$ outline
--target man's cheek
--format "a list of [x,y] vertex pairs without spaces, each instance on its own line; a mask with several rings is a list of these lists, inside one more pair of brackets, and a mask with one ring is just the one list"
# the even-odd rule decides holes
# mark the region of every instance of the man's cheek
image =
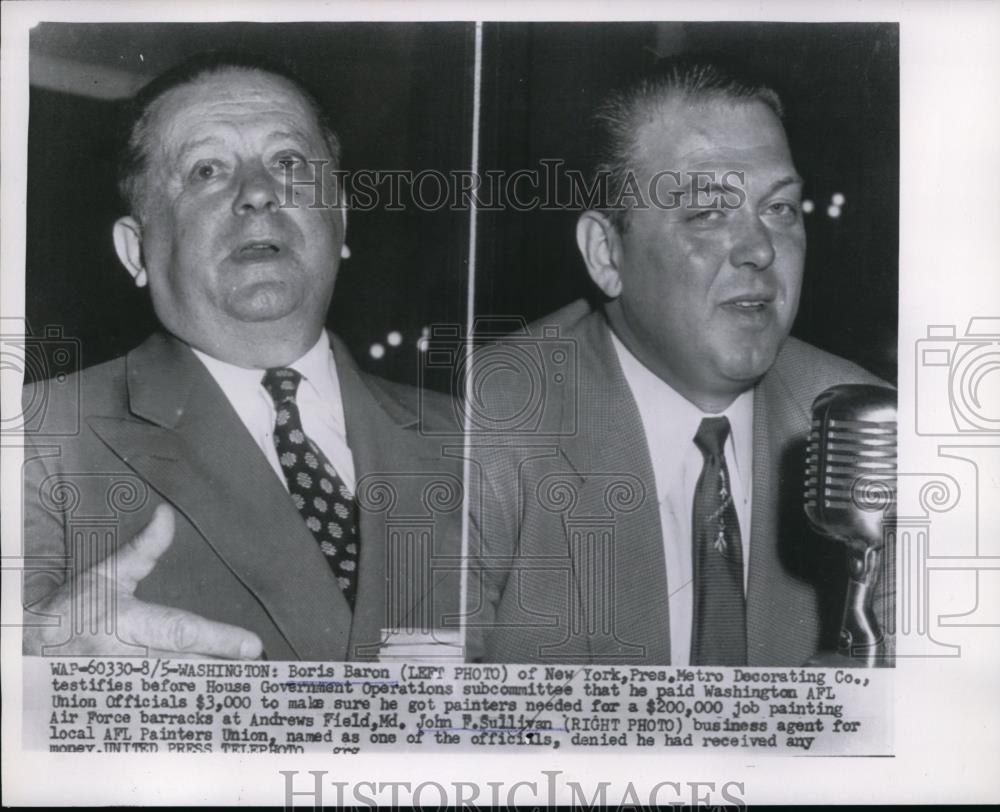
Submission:
[[777,232],[773,239],[777,253],[790,261],[796,258],[803,258],[805,254],[806,244],[806,236],[804,228],[802,226],[783,232]]
[[673,243],[674,260],[672,264],[683,271],[683,276],[693,284],[698,284],[698,280],[712,280],[720,268],[726,265],[732,250],[732,240],[724,230],[721,229],[686,235]]

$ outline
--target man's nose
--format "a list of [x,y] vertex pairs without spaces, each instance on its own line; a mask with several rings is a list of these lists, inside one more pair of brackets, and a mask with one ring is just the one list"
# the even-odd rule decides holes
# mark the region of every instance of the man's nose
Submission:
[[738,268],[746,268],[752,270],[760,270],[768,268],[773,263],[775,256],[775,250],[770,231],[757,215],[750,215],[744,223],[732,248],[731,257],[732,264]]
[[243,167],[239,175],[237,191],[233,204],[233,212],[239,215],[257,213],[266,211],[270,213],[277,210],[279,203],[276,179],[261,165]]

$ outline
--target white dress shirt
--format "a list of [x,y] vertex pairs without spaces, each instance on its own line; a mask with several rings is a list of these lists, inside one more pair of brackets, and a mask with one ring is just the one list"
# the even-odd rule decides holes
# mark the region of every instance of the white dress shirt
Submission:
[[[356,479],[353,457],[347,441],[343,406],[336,367],[327,334],[323,331],[316,345],[289,366],[303,375],[296,398],[305,433],[327,457],[351,492],[355,491]],[[273,439],[276,412],[272,398],[261,384],[265,369],[249,369],[226,363],[191,348],[218,384],[283,485],[287,488],[287,483],[279,462]]]
[[[637,403],[651,458],[660,513],[669,599],[671,664],[677,666],[689,665],[693,614],[692,512],[695,489],[704,464],[704,457],[693,441],[702,419],[713,416],[704,413],[641,363],[612,332],[612,341],[627,382]],[[721,415],[728,418],[731,429],[725,445],[725,458],[730,477],[741,536],[745,592],[748,567],[752,488],[752,453],[753,391],[749,390],[738,397]]]

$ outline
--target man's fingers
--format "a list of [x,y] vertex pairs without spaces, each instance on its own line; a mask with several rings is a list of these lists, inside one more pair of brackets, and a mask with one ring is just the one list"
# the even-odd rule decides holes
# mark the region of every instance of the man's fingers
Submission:
[[[171,544],[175,530],[175,514],[169,506],[161,504],[155,510],[151,521],[131,539],[120,546],[114,554],[115,582],[119,591],[110,602],[106,600],[97,607],[102,616],[113,612],[117,642],[107,639],[88,638],[86,649],[91,653],[113,653],[118,647],[141,646],[150,651],[169,652],[171,656],[206,656],[233,659],[256,659],[262,654],[263,644],[257,635],[240,627],[208,620],[196,614],[176,608],[143,602],[132,597],[138,583],[154,569],[158,560]],[[62,595],[59,608],[65,616],[73,596],[72,588],[86,589],[82,594],[109,597],[101,585],[103,567],[97,566],[87,572],[96,577],[79,579],[61,591],[69,590],[69,595]],[[95,602],[88,599],[87,606]]]
[[170,607],[135,601],[127,611],[125,634],[132,642],[157,650],[178,654],[203,655],[232,659],[257,659],[263,651],[263,644],[255,633],[237,626],[209,620],[193,613]]
[[173,510],[167,504],[160,504],[154,511],[153,517],[147,525],[129,541],[122,545],[114,555],[116,556],[116,580],[129,594],[133,593],[137,584],[151,572],[159,558],[172,542],[175,526],[175,518]]

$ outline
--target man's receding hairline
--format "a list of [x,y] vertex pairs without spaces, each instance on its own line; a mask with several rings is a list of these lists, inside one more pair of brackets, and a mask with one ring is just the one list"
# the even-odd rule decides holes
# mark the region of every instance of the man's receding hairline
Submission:
[[[633,111],[635,126],[633,130],[633,145],[637,148],[641,134],[660,124],[668,127],[679,124],[677,113],[697,112],[698,108],[725,107],[733,109],[759,107],[770,115],[787,142],[788,138],[782,119],[768,103],[758,98],[735,98],[719,95],[712,97],[700,94],[691,94],[678,91],[679,97],[646,100],[637,102],[633,107]],[[689,127],[689,122],[684,123]]]
[[775,109],[763,99],[756,97],[739,98],[730,96],[718,90],[709,90],[689,91],[679,88],[668,88],[661,91],[659,95],[646,98],[637,98],[632,106],[633,114],[637,122],[642,124],[651,123],[658,119],[667,120],[670,111],[711,107],[748,108],[758,106],[769,112],[784,132],[784,126],[781,117]]
[[293,91],[312,116],[322,140],[323,127],[311,100],[296,83],[289,78],[261,67],[223,64],[209,68],[179,85],[170,88],[151,101],[133,131],[134,136],[142,135],[170,98],[181,92],[221,78],[228,74],[256,74],[280,82]]
[[[741,107],[748,108],[759,106],[771,114],[789,149],[787,134],[781,119],[770,105],[758,98],[735,98],[721,94],[712,95],[713,91],[693,92],[671,88],[663,93],[661,98],[650,98],[636,101],[632,106],[634,125],[629,150],[632,160],[639,162],[643,156],[644,140],[650,138],[649,132],[655,132],[658,125],[675,126],[679,123],[676,118],[677,112],[713,106],[736,108]],[[647,165],[642,169],[652,171]]]

